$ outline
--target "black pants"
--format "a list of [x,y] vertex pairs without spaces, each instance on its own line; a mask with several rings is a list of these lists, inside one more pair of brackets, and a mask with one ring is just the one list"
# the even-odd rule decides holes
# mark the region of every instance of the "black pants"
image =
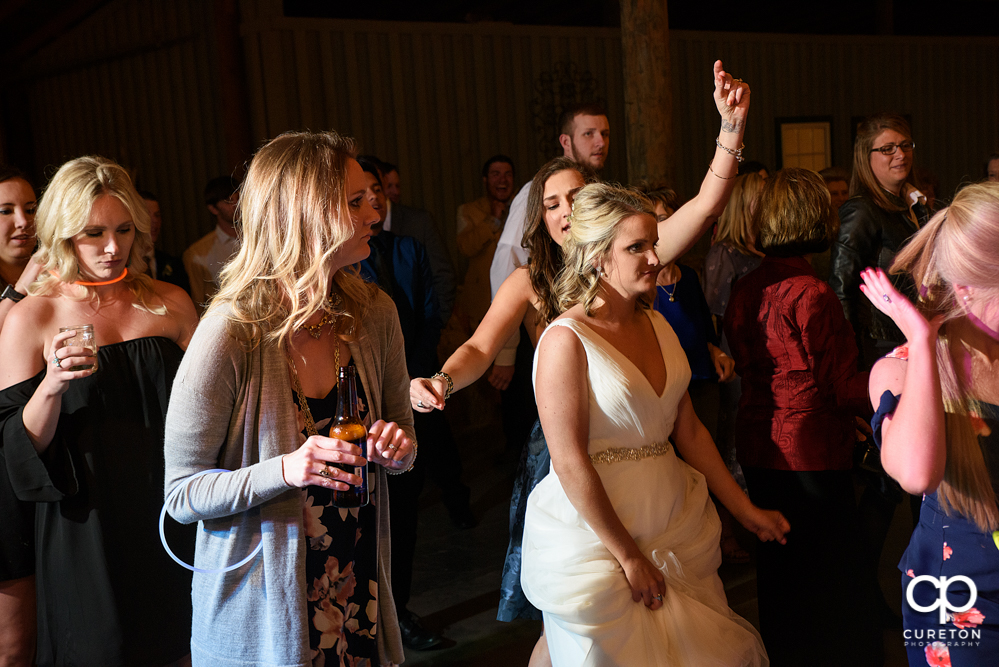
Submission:
[[404,609],[410,600],[413,572],[413,565],[417,536],[418,509],[419,497],[428,476],[441,487],[443,503],[449,508],[467,506],[470,490],[461,481],[461,464],[450,426],[442,412],[436,410],[429,413],[414,412],[414,423],[418,444],[418,456],[413,471],[399,475],[389,475],[390,519],[392,554],[392,588],[397,609]]
[[797,472],[743,467],[751,499],[758,507],[780,510],[791,524],[786,546],[773,542],[759,543],[757,575],[761,633],[773,667],[882,665],[883,661],[882,633],[873,602],[873,595],[862,576],[862,556],[865,546],[859,527],[851,471],[827,471]]

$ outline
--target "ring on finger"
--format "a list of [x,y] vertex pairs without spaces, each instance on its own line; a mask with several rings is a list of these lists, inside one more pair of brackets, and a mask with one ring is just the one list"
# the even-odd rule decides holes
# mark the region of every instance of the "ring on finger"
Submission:
[[661,602],[663,601],[663,596],[661,595],[657,595],[653,597],[655,598],[655,599]]
[[61,363],[61,359],[57,356],[57,352],[53,352],[53,358],[52,362],[54,366],[61,369],[62,368]]
[[329,478],[331,477],[331,470],[329,464],[327,463],[324,467],[318,474],[324,477]]
[[886,294],[881,295],[883,296],[884,301],[890,304],[892,301],[890,297]]
[[418,401],[417,406],[421,408],[424,407],[425,407],[422,401]]

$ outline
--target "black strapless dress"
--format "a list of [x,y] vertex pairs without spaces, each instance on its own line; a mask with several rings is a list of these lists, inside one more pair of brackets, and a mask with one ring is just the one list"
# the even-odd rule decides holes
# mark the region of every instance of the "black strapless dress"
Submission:
[[[3,443],[2,452],[12,490],[20,500],[35,503],[35,539],[38,612],[38,665],[153,666],[177,660],[190,652],[191,604],[191,574],[170,560],[160,544],[157,519],[164,499],[164,422],[172,381],[184,352],[173,341],[160,337],[147,337],[104,346],[98,351],[99,371],[92,376],[74,381],[64,395],[56,435],[44,454],[38,455],[29,440],[21,418],[22,409],[41,382],[45,372],[0,392],[0,426]],[[176,553],[191,562],[195,526],[169,525],[168,538]]]

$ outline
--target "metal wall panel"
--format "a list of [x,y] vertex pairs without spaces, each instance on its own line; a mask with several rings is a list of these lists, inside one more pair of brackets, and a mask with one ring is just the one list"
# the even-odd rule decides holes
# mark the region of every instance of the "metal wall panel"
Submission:
[[140,188],[154,191],[160,199],[164,217],[161,244],[169,252],[177,255],[214,225],[203,205],[202,191],[207,180],[225,172],[221,117],[217,100],[212,5],[198,0],[115,0],[22,65],[22,79],[27,82],[36,158],[49,178],[64,161],[85,154],[100,154],[115,160],[132,171]]

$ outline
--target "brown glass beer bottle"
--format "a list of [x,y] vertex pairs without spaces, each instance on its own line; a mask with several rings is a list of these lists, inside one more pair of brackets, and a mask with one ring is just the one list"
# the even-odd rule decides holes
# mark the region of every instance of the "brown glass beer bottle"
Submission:
[[[362,456],[366,457],[366,447],[367,431],[359,417],[355,373],[355,367],[348,365],[340,368],[337,392],[337,408],[333,423],[329,432],[329,436],[357,445],[360,449]],[[368,505],[369,499],[367,465],[355,466],[332,462],[331,465],[361,477],[361,484],[346,491],[333,491],[333,506],[343,508],[354,508]]]

